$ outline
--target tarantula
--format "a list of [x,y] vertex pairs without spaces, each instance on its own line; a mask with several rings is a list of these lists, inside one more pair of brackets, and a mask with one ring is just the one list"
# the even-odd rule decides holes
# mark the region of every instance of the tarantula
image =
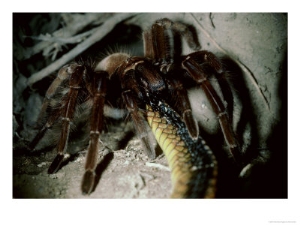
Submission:
[[[104,124],[104,108],[110,98],[116,97],[121,100],[133,123],[137,133],[144,144],[145,151],[150,158],[155,158],[155,150],[147,138],[148,126],[146,122],[147,119],[161,147],[169,153],[169,165],[181,165],[180,170],[188,163],[187,170],[193,175],[181,174],[175,169],[171,171],[175,181],[184,182],[195,182],[194,190],[206,182],[206,189],[198,193],[189,189],[182,192],[179,186],[174,187],[173,197],[214,197],[214,188],[216,164],[213,155],[199,135],[198,125],[193,116],[190,102],[188,96],[187,89],[191,83],[202,88],[214,111],[217,116],[224,135],[225,140],[235,160],[239,157],[239,147],[223,102],[208,79],[208,70],[223,76],[225,72],[219,59],[210,52],[202,50],[198,41],[194,34],[187,25],[164,18],[155,22],[150,29],[143,32],[144,46],[144,57],[133,56],[123,53],[115,53],[108,56],[99,62],[91,63],[86,63],[79,60],[64,66],[59,70],[57,77],[46,92],[46,97],[42,106],[41,115],[49,112],[45,122],[30,144],[29,148],[34,149],[49,128],[59,121],[61,122],[61,133],[57,147],[57,155],[48,169],[48,173],[55,173],[60,169],[67,149],[70,126],[80,107],[84,109],[91,108],[90,119],[90,139],[86,158],[85,171],[82,183],[82,194],[89,194],[93,191],[98,150],[101,144],[100,137]],[[174,50],[176,36],[182,37],[194,52],[183,57]],[[64,84],[68,87],[61,95],[61,101],[53,106],[52,99]],[[188,155],[175,157],[173,149],[184,152]],[[163,142],[160,140],[163,132],[172,134],[167,137],[163,136]],[[185,158],[184,163],[177,163],[174,157],[180,161],[180,157]],[[194,179],[193,174],[201,174],[200,178]],[[166,145],[166,141],[174,143],[174,145]],[[160,131],[157,127],[161,127]]]

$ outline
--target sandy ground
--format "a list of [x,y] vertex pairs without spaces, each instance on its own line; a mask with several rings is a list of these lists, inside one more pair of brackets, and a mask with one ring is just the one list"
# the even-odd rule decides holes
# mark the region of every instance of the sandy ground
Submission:
[[[200,125],[201,134],[207,141],[216,155],[219,165],[218,198],[287,198],[287,192],[287,14],[277,14],[201,13],[197,14],[183,13],[174,14],[138,14],[131,17],[111,32],[108,36],[87,51],[105,54],[112,51],[128,49],[133,55],[142,55],[142,47],[141,34],[142,30],[149,28],[156,19],[165,17],[183,22],[194,27],[203,49],[210,51],[223,58],[223,62],[229,72],[234,96],[232,103],[234,127],[246,156],[244,165],[255,165],[248,170],[243,170],[241,179],[239,175],[242,169],[234,166],[224,149],[224,140],[219,128],[215,128],[215,120],[209,110],[198,106],[207,104],[202,92],[198,90],[189,94],[194,107],[194,112]],[[73,154],[68,162],[55,174],[48,175],[46,171],[56,154],[52,141],[45,141],[37,152],[31,153],[25,150],[25,143],[30,140],[37,131],[33,128],[46,90],[53,78],[46,78],[38,82],[31,87],[26,87],[26,79],[51,63],[51,56],[39,53],[27,58],[28,52],[36,42],[29,38],[24,38],[24,34],[28,36],[51,33],[57,29],[60,19],[59,14],[50,17],[14,14],[14,26],[13,129],[13,198],[168,198],[172,189],[167,161],[162,154],[151,162],[144,153],[138,138],[134,135],[130,122],[116,121],[109,123],[106,132],[100,137],[105,147],[99,150],[100,156],[109,149],[113,151],[110,158],[98,166],[99,177],[97,186],[91,196],[83,196],[80,190],[81,180],[83,175],[86,151],[79,151],[78,147],[69,150]],[[191,51],[185,46],[183,50],[184,54]],[[61,53],[56,57],[61,57]]]

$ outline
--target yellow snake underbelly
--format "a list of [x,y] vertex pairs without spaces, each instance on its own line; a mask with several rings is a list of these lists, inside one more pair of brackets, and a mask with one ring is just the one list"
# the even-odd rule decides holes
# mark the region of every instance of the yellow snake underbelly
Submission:
[[178,114],[166,104],[162,102],[157,102],[159,103],[147,105],[147,119],[150,126],[160,147],[163,151],[167,159],[171,172],[171,179],[173,188],[171,198],[215,198],[216,186],[217,166],[215,158],[212,152],[203,139],[199,136],[197,140],[191,139],[185,125],[181,120]]

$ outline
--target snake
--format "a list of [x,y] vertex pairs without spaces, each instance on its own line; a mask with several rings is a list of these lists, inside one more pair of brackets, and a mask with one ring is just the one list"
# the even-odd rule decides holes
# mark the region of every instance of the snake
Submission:
[[196,140],[191,138],[185,124],[177,113],[168,104],[163,101],[157,100],[152,98],[150,102],[146,106],[146,118],[158,144],[166,157],[171,172],[172,192],[170,198],[215,198],[216,194],[217,175],[218,173],[216,159],[212,151],[200,134]]

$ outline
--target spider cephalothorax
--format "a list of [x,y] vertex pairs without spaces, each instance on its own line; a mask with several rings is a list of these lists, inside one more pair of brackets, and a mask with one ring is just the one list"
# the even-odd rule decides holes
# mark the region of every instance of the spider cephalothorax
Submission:
[[[207,68],[220,75],[225,73],[220,61],[215,55],[207,51],[200,51],[200,45],[194,35],[185,24],[173,22],[168,19],[162,19],[155,22],[151,28],[144,32],[144,56],[133,56],[123,53],[115,53],[93,64],[86,64],[78,61],[65,66],[59,71],[57,77],[48,89],[42,110],[42,114],[46,111],[50,112],[45,123],[31,143],[30,148],[34,148],[37,143],[41,140],[47,130],[57,121],[61,121],[61,134],[57,147],[57,155],[49,168],[48,173],[54,173],[61,167],[67,147],[71,123],[74,117],[80,116],[79,109],[90,110],[90,133],[88,151],[86,158],[85,172],[82,184],[82,193],[87,194],[92,192],[94,187],[97,153],[101,144],[100,137],[104,124],[104,108],[107,104],[109,99],[116,96],[123,103],[123,107],[128,113],[149,157],[155,158],[155,150],[148,139],[148,122],[160,146],[166,155],[171,169],[174,188],[172,197],[215,197],[216,163],[215,158],[203,139],[199,135],[198,125],[193,116],[187,92],[189,85],[202,87],[219,120],[226,141],[234,158],[238,157],[238,145],[226,112],[224,104],[208,79]],[[191,49],[196,51],[186,56],[180,55],[174,48],[175,40],[178,35],[186,40]],[[51,105],[51,99],[63,84],[67,86],[67,90],[62,94],[60,102],[56,106]]]

